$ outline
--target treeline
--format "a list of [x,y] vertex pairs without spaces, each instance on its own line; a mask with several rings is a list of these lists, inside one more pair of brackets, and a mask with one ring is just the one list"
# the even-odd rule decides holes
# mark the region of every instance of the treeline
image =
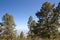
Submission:
[[19,33],[21,34],[17,36],[15,28],[16,25],[14,21],[13,16],[7,13],[4,15],[3,14],[2,21],[0,24],[0,40],[59,40],[60,36],[60,34],[58,30],[58,29],[60,26],[60,4],[59,2],[57,7],[55,7],[55,4],[51,4],[50,2],[46,2],[44,3],[43,3],[41,8],[39,12],[38,10],[35,15],[36,15],[38,19],[37,23],[35,20],[34,21],[32,16],[30,16],[27,24],[29,29],[28,35],[25,37],[23,32]]

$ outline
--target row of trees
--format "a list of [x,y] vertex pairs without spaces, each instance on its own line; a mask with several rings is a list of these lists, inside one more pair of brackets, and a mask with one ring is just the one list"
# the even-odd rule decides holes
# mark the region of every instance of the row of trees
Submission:
[[37,39],[41,40],[44,39],[45,40],[47,38],[49,40],[49,39],[54,40],[54,39],[59,37],[59,33],[58,30],[60,23],[60,2],[56,8],[55,5],[50,3],[51,2],[46,2],[44,3],[43,3],[41,8],[40,11],[37,12],[36,15],[39,20],[37,22],[34,20],[33,20],[32,16],[29,17],[28,24],[29,31],[27,37],[25,37],[23,32],[21,32],[21,34],[17,36],[16,32],[15,27],[16,26],[14,21],[13,16],[7,13],[4,15],[3,14],[2,21],[0,24],[0,40],[39,40]]

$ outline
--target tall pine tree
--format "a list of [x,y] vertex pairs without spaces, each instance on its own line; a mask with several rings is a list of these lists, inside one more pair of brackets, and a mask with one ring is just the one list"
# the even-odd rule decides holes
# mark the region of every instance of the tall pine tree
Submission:
[[[34,34],[34,38],[36,36],[43,38],[56,38],[58,35],[58,12],[57,14],[55,7],[54,9],[54,4],[51,4],[50,2],[47,2],[43,3],[41,8],[40,11],[37,12],[36,15],[38,19],[39,19],[37,23],[34,21],[31,22],[32,26],[32,28],[30,24],[30,26],[32,30],[30,31]],[[32,25],[35,23],[37,25]]]
[[42,6],[40,11],[36,13],[36,15],[38,18],[39,19],[38,23],[37,27],[38,25],[37,29],[41,30],[39,32],[40,37],[45,38],[45,37],[50,38],[55,38],[58,33],[58,29],[57,25],[58,21],[57,16],[58,16],[54,9],[54,5],[50,4],[52,3],[46,2],[42,5]]
[[15,30],[15,25],[14,21],[13,16],[7,13],[3,16],[3,19],[2,17],[4,29],[3,35],[6,40],[13,40],[16,36],[15,32],[14,28]]

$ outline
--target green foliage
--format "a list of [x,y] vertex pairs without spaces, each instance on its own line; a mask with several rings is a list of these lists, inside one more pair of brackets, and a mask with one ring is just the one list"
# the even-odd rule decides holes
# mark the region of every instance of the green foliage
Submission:
[[60,26],[59,22],[60,24],[60,2],[57,7],[54,8],[54,4],[49,3],[51,2],[46,2],[44,3],[43,3],[41,8],[40,11],[37,12],[36,15],[39,20],[37,22],[34,20],[33,20],[32,16],[29,17],[28,24],[29,31],[27,37],[25,36],[23,32],[19,33],[21,34],[17,36],[16,33],[15,27],[15,23],[12,15],[11,15],[7,13],[4,15],[3,15],[2,19],[2,23],[0,23],[0,40],[59,40],[59,37],[60,33],[58,31],[58,27]]
[[22,31],[20,34],[20,38],[24,38],[24,33]]
[[14,39],[16,36],[14,28],[15,24],[13,18],[13,16],[7,13],[3,16],[3,19],[2,17],[3,23],[2,21],[3,26],[0,27],[0,31],[2,28],[2,32],[3,31],[0,35],[2,35],[3,39],[10,40]]
[[30,36],[34,38],[36,37],[40,37],[44,39],[47,38],[49,39],[47,40],[51,39],[51,40],[56,38],[57,36],[58,38],[58,32],[59,34],[58,29],[58,27],[59,21],[58,21],[60,18],[59,19],[60,15],[59,16],[60,9],[59,12],[57,11],[60,7],[60,5],[59,7],[60,3],[57,8],[54,8],[54,4],[48,3],[50,2],[46,2],[44,3],[43,4],[40,10],[40,11],[37,12],[36,15],[39,20],[37,21],[39,22],[36,22],[33,20],[30,25],[30,33],[31,35]]

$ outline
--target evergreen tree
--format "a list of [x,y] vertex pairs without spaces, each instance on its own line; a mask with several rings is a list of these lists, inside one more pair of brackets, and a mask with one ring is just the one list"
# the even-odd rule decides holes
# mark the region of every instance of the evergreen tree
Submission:
[[[31,27],[32,31],[30,30],[34,34],[34,36],[42,37],[42,38],[56,38],[58,34],[58,27],[57,27],[57,23],[58,23],[58,15],[55,8],[54,8],[54,4],[52,4],[48,2],[43,3],[42,7],[41,7],[40,11],[37,12],[36,15],[39,20],[38,21],[37,23],[33,21],[31,23],[30,27]],[[36,25],[33,25],[33,24],[36,24]],[[32,26],[31,25],[32,25]]]
[[30,31],[28,32],[28,36],[32,35],[31,34],[31,23],[33,20],[32,16],[30,16],[28,22],[28,27]]
[[26,39],[23,32],[21,32],[19,38],[19,40],[26,40]]
[[51,38],[55,38],[58,32],[57,23],[58,23],[57,19],[58,21],[57,16],[58,16],[56,12],[54,10],[54,5],[50,4],[52,3],[46,2],[42,5],[42,6],[40,11],[36,13],[36,15],[39,19],[37,27],[38,26],[37,28],[41,31],[38,31],[40,36],[40,37],[44,38],[45,37]]
[[2,21],[3,19],[3,24],[4,28],[3,37],[7,40],[12,40],[16,37],[15,30],[14,31],[15,27],[15,24],[13,18],[13,16],[7,13],[3,16]]
[[22,31],[20,34],[20,38],[24,38],[24,33]]
[[33,20],[32,16],[30,16],[28,21],[28,25],[29,29],[28,36],[32,38],[34,35],[35,34],[31,31],[34,31],[34,26],[35,28],[36,24],[35,20]]

